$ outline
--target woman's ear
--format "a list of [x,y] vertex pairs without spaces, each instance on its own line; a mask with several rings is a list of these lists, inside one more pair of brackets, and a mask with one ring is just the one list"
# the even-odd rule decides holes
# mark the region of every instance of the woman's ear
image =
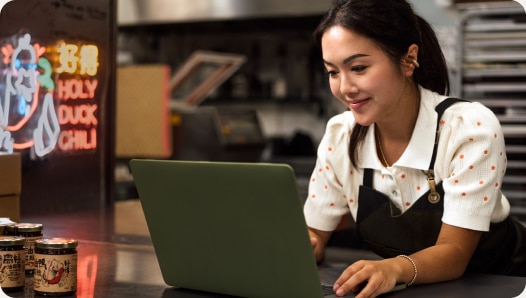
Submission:
[[408,76],[408,77],[412,76],[416,68],[420,67],[420,65],[418,61],[418,45],[414,44],[413,44],[409,46],[407,53],[404,58],[402,63],[404,75]]

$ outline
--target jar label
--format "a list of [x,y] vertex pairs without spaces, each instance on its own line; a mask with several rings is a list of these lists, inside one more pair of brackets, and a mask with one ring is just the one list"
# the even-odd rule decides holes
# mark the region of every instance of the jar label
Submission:
[[75,292],[77,285],[77,254],[59,255],[52,255],[35,253],[34,286],[35,291],[50,293],[54,293]]
[[42,239],[44,239],[43,238],[42,234],[41,236],[29,237],[25,237],[25,243],[24,247],[25,251],[25,270],[33,270],[35,267],[35,258],[34,254],[35,244],[35,240]]
[[2,288],[8,288],[19,287],[24,286],[25,280],[24,262],[25,258],[24,254],[24,250],[16,250],[12,251],[0,251],[0,284]]

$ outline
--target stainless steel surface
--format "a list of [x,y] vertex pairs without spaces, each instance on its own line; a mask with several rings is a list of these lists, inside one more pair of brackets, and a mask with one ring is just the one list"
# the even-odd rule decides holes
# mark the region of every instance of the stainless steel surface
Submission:
[[[173,288],[164,283],[139,200],[117,201],[113,207],[103,210],[87,210],[75,213],[55,214],[44,214],[36,216],[22,216],[22,221],[29,222],[42,223],[44,237],[65,237],[79,240],[78,251],[78,266],[77,293],[71,297],[85,298],[98,297],[108,298],[135,297],[225,297],[227,296]],[[517,297],[526,286],[526,278],[482,275],[467,276],[457,280],[433,285],[418,285],[396,293],[396,297]],[[330,283],[330,276],[334,277],[332,269],[341,270],[348,264],[360,259],[378,259],[370,251],[331,247],[327,250],[326,263],[320,267],[320,279],[325,283]],[[9,297],[35,297],[32,286],[33,279],[28,275],[24,291],[9,293]]]
[[132,25],[161,24],[183,22],[219,20],[245,19],[247,18],[270,17],[303,16],[321,14],[325,12],[331,5],[331,0],[289,0],[285,1],[279,0],[118,0],[118,11],[117,20],[119,26]]

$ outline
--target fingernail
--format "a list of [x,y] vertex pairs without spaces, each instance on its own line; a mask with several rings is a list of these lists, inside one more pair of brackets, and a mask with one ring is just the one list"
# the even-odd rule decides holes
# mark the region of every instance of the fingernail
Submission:
[[344,291],[340,289],[336,291],[335,292],[337,296],[343,296],[344,295]]

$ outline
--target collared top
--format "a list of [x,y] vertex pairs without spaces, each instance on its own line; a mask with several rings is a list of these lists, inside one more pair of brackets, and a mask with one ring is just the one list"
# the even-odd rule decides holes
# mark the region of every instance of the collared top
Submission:
[[[370,168],[374,170],[373,184],[375,189],[387,195],[395,206],[404,212],[410,208],[429,188],[426,174],[422,173],[429,168],[436,134],[437,114],[435,110],[436,105],[447,98],[424,88],[420,87],[421,96],[419,113],[409,144],[399,160],[390,167],[384,168],[377,155],[374,131],[374,124],[370,126],[362,144],[358,149],[358,169],[352,166],[349,156],[349,140],[355,121],[352,112],[346,111],[331,118],[318,148],[316,165],[310,179],[308,195],[304,208],[307,225],[313,228],[326,231],[334,230],[345,213],[351,212],[353,218],[356,219],[358,207],[358,192],[363,180],[363,168]],[[494,113],[482,104],[474,102],[462,102],[453,105],[446,110],[439,124],[440,136],[434,171],[436,184],[442,181],[444,190],[444,210],[442,222],[464,228],[483,231],[488,231],[491,222],[500,222],[509,215],[510,205],[500,188],[505,171],[507,161],[505,151],[504,138],[500,124]]]

